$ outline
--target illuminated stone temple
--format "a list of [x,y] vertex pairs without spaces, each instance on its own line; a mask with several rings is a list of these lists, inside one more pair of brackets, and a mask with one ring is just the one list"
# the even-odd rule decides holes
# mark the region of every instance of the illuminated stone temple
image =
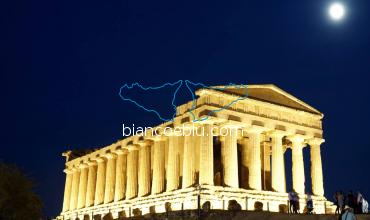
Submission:
[[[322,126],[323,114],[302,101],[273,85],[248,85],[247,92],[245,88],[229,88],[222,90],[217,87],[198,89],[195,100],[177,107],[176,116],[173,121],[163,123],[141,134],[136,134],[99,149],[84,152],[70,151],[63,153],[66,157],[65,172],[66,176],[63,206],[59,219],[70,220],[81,219],[99,219],[108,215],[114,218],[126,217],[151,213],[163,213],[167,211],[196,210],[208,201],[212,210],[227,210],[229,201],[234,200],[240,205],[242,210],[255,210],[257,203],[264,211],[279,212],[287,204],[287,181],[291,182],[294,190],[299,194],[302,212],[305,206],[306,193],[311,191],[316,213],[327,213],[329,203],[324,196],[323,176],[320,145],[324,142]],[[307,147],[310,157],[310,173],[305,173],[303,153]],[[305,179],[310,179],[312,188],[305,188]],[[207,134],[212,130],[212,135],[201,135],[196,134],[200,130]],[[291,160],[292,167],[286,167],[285,160]],[[285,174],[288,168],[292,173],[291,177]],[[194,121],[194,117],[208,119]],[[165,132],[165,128],[172,128],[170,132]],[[177,135],[176,131],[182,131],[182,135]],[[153,134],[153,130],[160,131]],[[287,151],[291,151],[288,158]]]

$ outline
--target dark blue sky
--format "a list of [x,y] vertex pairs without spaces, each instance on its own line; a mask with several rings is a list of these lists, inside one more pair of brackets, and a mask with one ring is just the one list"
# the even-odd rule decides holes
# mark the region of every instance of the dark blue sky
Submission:
[[121,137],[121,123],[149,126],[159,123],[155,115],[149,114],[131,104],[121,101],[118,95],[119,87],[125,83],[140,82],[145,85],[157,85],[182,79],[186,79],[211,85],[230,83],[272,83],[310,104],[324,113],[324,133],[326,141],[322,148],[326,195],[331,199],[334,189],[351,189],[364,191],[364,196],[370,198],[368,167],[370,121],[370,89],[368,85],[370,78],[370,4],[368,0],[344,1],[348,7],[348,15],[343,22],[336,24],[330,21],[325,12],[329,1],[324,0],[278,1],[203,1],[199,2],[117,1],[42,1],[6,1],[1,4],[0,65],[0,159],[6,162],[17,164],[38,182],[37,192],[43,197],[46,215],[56,215],[61,211],[64,181],[62,152],[68,149],[108,145]]

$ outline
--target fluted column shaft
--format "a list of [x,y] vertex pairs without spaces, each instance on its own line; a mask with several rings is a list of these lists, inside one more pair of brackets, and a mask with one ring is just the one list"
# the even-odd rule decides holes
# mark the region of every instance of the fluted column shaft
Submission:
[[271,160],[272,166],[272,182],[271,180],[272,189],[277,192],[286,192],[286,185],[285,172],[284,151],[282,144],[282,139],[284,135],[284,134],[276,132],[275,132],[270,135],[272,143],[272,158],[271,156],[272,162]]
[[115,182],[116,170],[116,157],[118,157],[114,154],[110,153],[105,155],[107,159],[107,166],[105,184],[105,185],[104,204],[112,202],[114,199]]
[[249,182],[248,184],[249,176],[249,165],[250,167],[249,156],[250,152],[248,148],[249,148],[249,138],[245,137],[244,136],[242,140],[241,157],[241,188],[248,189],[249,187]]
[[95,196],[94,205],[98,205],[103,203],[104,202],[105,188],[106,169],[106,159],[102,158],[97,158],[98,165],[97,166],[97,176],[96,187]]
[[196,174],[196,159],[195,152],[196,154],[195,143],[196,140],[194,136],[194,131],[189,129],[188,131],[183,131],[189,133],[184,136],[184,150],[183,171],[183,177],[182,188],[186,188],[191,186],[195,184]]
[[248,176],[249,181],[248,182],[249,188],[257,190],[261,190],[262,189],[261,176],[261,158],[260,141],[260,137],[261,131],[257,130],[250,130],[246,132],[248,136],[247,152],[249,152],[247,158],[248,156],[248,164],[249,178]]
[[63,205],[62,212],[68,211],[70,206],[71,191],[72,187],[73,174],[71,170],[67,169],[65,169],[64,172],[66,173],[66,177],[64,193]]
[[115,190],[115,194],[114,201],[119,201],[123,199],[124,199],[125,195],[126,187],[127,164],[127,151],[122,149],[120,149],[115,152],[118,156],[117,155],[116,168],[116,177]]
[[130,199],[135,197],[137,196],[138,186],[138,148],[135,146],[131,146],[127,157],[127,182],[126,195],[126,199]]
[[172,135],[174,136],[169,136],[168,140],[169,140],[168,152],[167,171],[166,180],[167,178],[167,187],[166,191],[171,191],[175,190],[179,188],[180,168],[179,141],[179,136]]
[[95,192],[96,188],[97,172],[97,164],[95,161],[91,161],[87,164],[89,165],[88,170],[88,179],[87,183],[86,202],[86,207],[90,207],[90,206],[94,205]]
[[221,152],[222,154],[223,161],[224,183],[226,186],[238,188],[239,187],[238,170],[237,144],[237,129],[238,128],[229,126],[227,129],[227,133],[222,144]]
[[86,203],[86,194],[87,188],[88,172],[88,168],[87,164],[84,164],[80,165],[80,176],[78,194],[78,201],[77,208],[79,209],[85,207]]
[[152,195],[160,193],[164,191],[165,173],[165,143],[164,139],[156,139],[154,140],[153,151],[153,155],[154,159],[153,164],[153,171],[152,190]]
[[139,167],[139,190],[138,195],[140,196],[144,196],[149,194],[150,192],[150,177],[151,173],[150,166],[151,163],[150,158],[150,143],[147,141],[143,141],[145,142],[139,143],[140,147],[139,152],[139,162],[140,160]]
[[214,185],[214,171],[213,150],[213,137],[211,131],[212,127],[213,126],[209,124],[205,124],[199,129],[203,129],[203,135],[199,138],[201,138],[200,143],[200,149],[199,178],[199,184],[212,185]]
[[300,194],[304,194],[305,192],[305,177],[304,168],[303,151],[303,147],[305,146],[304,142],[304,138],[298,135],[293,137],[289,138],[292,143],[292,167],[293,187],[294,191]]
[[322,165],[321,154],[321,150],[320,146],[324,141],[323,139],[315,138],[309,142],[311,149],[311,170],[312,190],[313,195],[322,196],[324,195],[323,178]]
[[69,210],[75,210],[77,208],[78,196],[78,192],[80,176],[80,172],[78,168],[74,168],[73,170],[73,174],[72,187],[71,192],[70,205]]

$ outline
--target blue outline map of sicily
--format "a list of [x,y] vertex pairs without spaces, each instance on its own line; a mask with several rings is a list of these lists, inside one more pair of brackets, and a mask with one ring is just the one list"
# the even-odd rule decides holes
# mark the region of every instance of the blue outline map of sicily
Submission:
[[[184,85],[188,91],[189,91],[192,97],[193,105],[189,112],[192,116],[192,119],[194,122],[207,120],[210,114],[221,111],[227,108],[238,101],[247,98],[247,84],[243,85],[239,85],[231,83],[222,87],[217,87],[208,86],[202,83],[195,83],[189,80],[179,80],[172,83],[165,83],[162,85],[153,87],[153,86],[146,87],[137,82],[130,84],[125,84],[121,86],[119,91],[119,95],[122,100],[131,102],[140,108],[148,112],[153,113],[161,120],[165,122],[169,121],[173,121],[176,116],[176,108],[175,101],[179,91]],[[225,90],[229,88],[246,88],[246,93],[242,96],[237,98],[226,105],[218,109],[209,112],[207,116],[200,118],[196,118],[192,111],[196,108],[196,97],[195,92],[190,86],[196,87],[207,88],[221,91]],[[173,94],[171,105],[173,108],[174,113],[172,114],[172,118],[166,118],[157,110],[146,107],[144,103],[140,103],[133,99],[129,98],[125,96],[125,91],[131,90],[135,88],[138,88],[144,91],[159,90],[169,86],[176,88]]]

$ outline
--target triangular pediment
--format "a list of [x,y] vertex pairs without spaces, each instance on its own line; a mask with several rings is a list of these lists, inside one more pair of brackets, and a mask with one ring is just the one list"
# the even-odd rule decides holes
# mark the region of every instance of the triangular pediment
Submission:
[[[240,88],[232,87],[224,89],[223,92],[243,96],[247,94],[247,98],[268,102],[274,104],[292,108],[320,115],[323,114],[316,109],[283,90],[272,84],[267,84],[265,85],[247,85],[246,88]],[[225,86],[216,86],[215,88],[225,88]]]

